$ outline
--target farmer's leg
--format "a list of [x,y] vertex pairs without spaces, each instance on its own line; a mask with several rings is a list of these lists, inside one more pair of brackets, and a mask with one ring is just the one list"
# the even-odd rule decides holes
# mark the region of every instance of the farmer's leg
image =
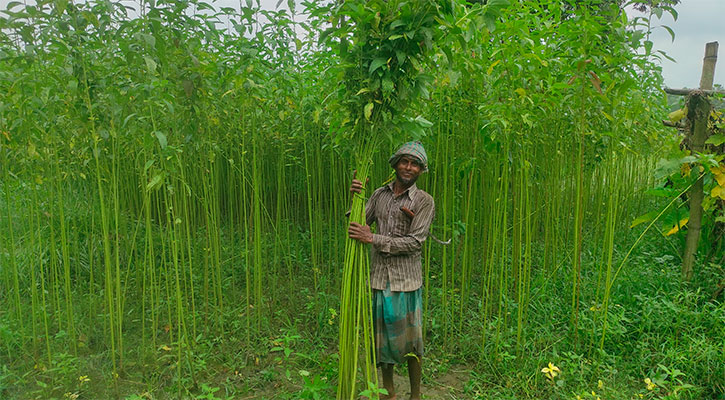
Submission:
[[420,387],[422,371],[422,358],[412,357],[408,357],[408,367],[410,383],[411,391],[410,400],[417,400],[421,399],[421,392]]
[[383,363],[381,367],[383,379],[383,386],[388,392],[388,397],[381,397],[384,399],[391,399],[395,398],[395,393],[393,377],[394,369],[394,364]]

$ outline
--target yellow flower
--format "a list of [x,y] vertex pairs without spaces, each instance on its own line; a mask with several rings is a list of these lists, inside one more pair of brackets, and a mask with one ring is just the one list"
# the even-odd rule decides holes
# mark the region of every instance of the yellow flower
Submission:
[[82,383],[85,382],[89,382],[90,380],[91,379],[87,376],[83,375],[84,376],[79,376],[78,380],[80,380],[78,381]]
[[603,381],[602,380],[598,380],[598,385],[597,385],[599,389],[602,389],[604,385]]
[[656,388],[656,384],[652,382],[650,378],[645,378],[644,381],[647,387],[647,390],[651,391],[655,389]]
[[547,364],[549,366],[544,368],[540,371],[545,374],[547,378],[552,380],[561,372],[559,368],[554,365],[551,362]]

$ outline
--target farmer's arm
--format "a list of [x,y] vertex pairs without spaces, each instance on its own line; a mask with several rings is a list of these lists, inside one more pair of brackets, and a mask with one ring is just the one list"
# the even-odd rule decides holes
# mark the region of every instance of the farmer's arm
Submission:
[[434,216],[434,203],[429,197],[419,208],[412,219],[409,231],[406,235],[399,237],[393,237],[380,234],[371,234],[372,238],[372,243],[378,252],[388,255],[399,255],[408,254],[420,251],[423,243],[426,239]]

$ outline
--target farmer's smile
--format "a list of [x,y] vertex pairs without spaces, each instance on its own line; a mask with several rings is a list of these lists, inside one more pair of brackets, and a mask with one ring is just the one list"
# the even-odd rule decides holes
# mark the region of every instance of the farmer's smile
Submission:
[[398,161],[395,167],[396,177],[399,182],[405,187],[411,186],[417,179],[422,171],[419,161],[412,156],[404,155]]

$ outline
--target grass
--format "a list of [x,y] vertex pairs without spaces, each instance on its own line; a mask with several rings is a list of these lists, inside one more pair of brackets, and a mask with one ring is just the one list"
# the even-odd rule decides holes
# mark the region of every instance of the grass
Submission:
[[[305,2],[306,23],[296,22],[293,11],[268,12],[242,1],[239,12],[199,13],[203,3],[159,3],[134,18],[110,2],[13,4],[0,22],[0,215],[0,398],[326,398],[358,395],[364,387],[355,330],[364,315],[366,287],[365,248],[357,248],[358,260],[345,264],[345,211],[351,203],[347,189],[354,167],[376,187],[391,173],[386,159],[396,144],[421,138],[431,157],[431,170],[418,183],[437,200],[433,234],[453,242],[446,247],[428,241],[424,255],[426,357],[423,365],[429,398],[723,398],[722,298],[711,300],[714,277],[723,276],[723,265],[706,263],[688,286],[677,280],[682,231],[666,239],[654,228],[634,247],[644,225],[628,228],[634,217],[674,204],[655,227],[661,229],[685,211],[675,194],[688,185],[678,138],[663,130],[661,120],[668,114],[660,91],[662,81],[640,29],[655,16],[628,22],[618,8],[601,8],[595,0],[561,8],[558,1],[418,2],[348,1],[335,18],[332,2]],[[673,188],[653,191],[670,197],[652,201],[644,193],[669,173]],[[225,15],[231,19],[226,30],[212,21]],[[357,197],[353,212],[360,219],[364,200]],[[717,206],[705,226],[711,232]],[[672,159],[654,170],[659,157]],[[405,389],[405,367],[397,371]],[[561,374],[545,376],[543,367]]]
[[[652,398],[710,399],[723,395],[724,357],[722,348],[724,305],[708,300],[714,288],[707,286],[708,277],[723,270],[715,264],[701,270],[692,286],[680,285],[678,263],[670,248],[659,243],[665,239],[653,235],[637,249],[614,288],[608,313],[609,329],[603,350],[598,350],[599,330],[593,319],[593,287],[583,286],[578,341],[567,323],[569,297],[553,295],[566,292],[569,281],[563,277],[550,279],[545,293],[532,295],[524,343],[517,352],[517,327],[495,318],[484,321],[478,318],[481,280],[473,279],[471,292],[462,308],[458,303],[442,308],[437,259],[433,258],[424,365],[424,386],[432,393],[450,393],[450,398],[466,399],[507,398],[571,399],[596,393],[603,398]],[[260,331],[247,345],[245,320],[249,312],[243,302],[229,304],[219,316],[228,328],[223,335],[203,323],[192,347],[183,345],[162,325],[140,337],[139,300],[127,299],[124,329],[125,362],[118,366],[118,395],[122,398],[176,398],[180,389],[187,398],[333,398],[338,364],[336,349],[339,299],[327,276],[318,277],[318,291],[314,290],[313,274],[297,274],[294,289],[286,285],[268,288],[271,301],[265,305]],[[89,260],[78,260],[70,274],[81,279],[73,283],[74,314],[79,331],[77,355],[63,351],[69,336],[51,313],[48,344],[41,331],[36,352],[23,353],[22,338],[33,339],[28,324],[21,328],[12,322],[10,309],[0,314],[0,332],[3,342],[0,388],[4,398],[62,398],[67,394],[81,398],[113,397],[113,368],[102,325],[90,330],[87,320],[105,321],[102,308],[96,308],[97,316],[88,316],[87,307],[103,302],[102,282],[88,283]],[[234,279],[246,265],[230,261],[223,278],[223,292],[232,298],[243,295]],[[304,265],[310,243],[303,232],[293,233],[289,255]],[[464,325],[454,324],[447,341],[443,331],[444,312],[455,313],[464,309]],[[241,254],[243,243],[222,235],[224,254]],[[582,272],[588,282],[597,272],[596,257],[584,257]],[[561,369],[561,375],[551,382],[539,371],[550,362]],[[20,265],[35,254],[33,248],[19,247],[17,254]],[[633,239],[624,237],[617,240],[615,252],[620,258]],[[76,227],[91,223],[92,215],[70,215]],[[100,244],[84,241],[78,250],[83,255],[93,246],[99,258]],[[183,352],[184,370],[190,373],[178,374],[178,351]],[[191,246],[204,246],[203,233],[198,233]],[[277,268],[278,282],[285,281],[286,268]],[[483,351],[479,351],[482,331],[489,335]],[[203,322],[204,316],[197,306],[197,314],[185,317]],[[46,361],[42,347],[52,348],[51,362]],[[515,316],[516,302],[503,298]],[[649,378],[658,386],[647,391],[645,379]],[[164,309],[170,299],[162,298],[157,308]],[[132,273],[126,286],[136,286]],[[144,241],[145,232],[138,233],[135,240]],[[150,234],[161,237],[164,233],[156,230]],[[397,372],[400,377],[406,376],[404,368]],[[124,219],[125,223],[134,226],[133,219]]]

